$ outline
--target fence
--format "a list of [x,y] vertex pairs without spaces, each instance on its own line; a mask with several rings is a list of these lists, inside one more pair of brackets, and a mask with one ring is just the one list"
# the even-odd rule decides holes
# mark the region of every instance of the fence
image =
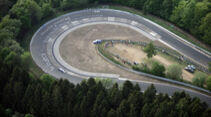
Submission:
[[[208,69],[205,67],[193,61],[186,57],[185,57],[177,52],[163,47],[155,46],[156,50],[174,58],[175,59],[179,61],[177,62],[182,62],[188,65],[190,64],[195,66],[196,68],[197,69],[201,71],[209,73]],[[111,44],[120,43],[128,44],[139,45],[144,47],[148,44],[145,42],[139,42],[128,40],[105,40],[103,41],[109,42],[113,43]]]

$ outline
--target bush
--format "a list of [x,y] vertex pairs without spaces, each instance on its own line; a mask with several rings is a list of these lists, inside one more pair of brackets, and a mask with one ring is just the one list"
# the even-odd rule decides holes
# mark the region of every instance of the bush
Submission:
[[43,74],[40,78],[45,88],[49,89],[51,85],[55,82],[55,79],[51,76],[47,74]]
[[157,62],[153,62],[152,65],[151,72],[153,75],[162,76],[160,77],[165,77],[165,69],[164,65],[160,64],[162,63]]
[[[148,61],[147,64],[143,63],[138,65],[133,65],[132,68],[134,70],[143,72],[151,74],[158,76],[165,77],[165,69],[164,65],[163,65],[160,63],[156,61],[150,61],[150,64]],[[148,67],[149,63],[151,67],[150,68]]]
[[151,69],[145,64],[135,65],[132,66],[133,71],[134,70],[139,71],[151,74],[158,76],[165,77],[165,67],[160,63],[156,61],[153,61]]
[[211,62],[208,63],[208,69],[210,73],[211,71]]
[[140,70],[138,66],[139,65],[134,65],[133,64],[132,69],[138,71]]
[[174,65],[170,65],[167,69],[166,76],[171,79],[176,80],[182,80],[182,70],[181,66],[177,64],[172,64]]
[[143,64],[139,64],[141,65],[133,65],[132,68],[133,69],[137,71],[148,73],[152,74],[151,73],[151,70],[149,69],[147,65]]
[[210,90],[211,92],[211,74],[207,79],[206,83],[208,90]]
[[197,86],[203,87],[204,84],[207,77],[207,74],[206,74],[202,72],[196,72],[194,75],[193,80],[192,78],[192,83]]

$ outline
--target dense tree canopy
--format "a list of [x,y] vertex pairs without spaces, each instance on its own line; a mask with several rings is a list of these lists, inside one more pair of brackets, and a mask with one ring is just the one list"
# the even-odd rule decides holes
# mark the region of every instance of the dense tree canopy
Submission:
[[37,23],[41,19],[42,15],[41,9],[39,5],[33,0],[18,0],[16,4],[14,5],[10,11],[10,14],[14,17],[20,19],[21,23],[25,25],[22,25],[24,29],[30,28],[32,25]]
[[206,42],[210,44],[211,42],[211,12],[207,14],[201,21],[200,29],[202,36],[202,40],[203,38],[204,42]]
[[[56,80],[52,81],[48,75],[41,76],[41,80],[32,78],[28,80],[25,85],[22,80],[26,80],[21,78],[18,81],[11,77],[2,88],[3,92],[1,92],[1,104],[4,108],[2,109],[0,108],[1,115],[6,114],[6,110],[5,108],[9,108],[13,110],[18,111],[16,114],[26,113],[30,113],[36,116],[43,117],[49,116],[56,117],[61,116],[92,117],[103,116],[108,117],[112,116],[119,117],[128,117],[149,116],[162,116],[160,117],[169,116],[175,117],[180,116],[191,116],[208,115],[210,114],[207,107],[206,103],[201,103],[198,98],[192,98],[188,95],[183,92],[179,93],[177,92],[173,94],[172,98],[162,94],[156,95],[156,89],[152,84],[144,93],[140,92],[140,89],[138,85],[133,85],[130,81],[125,81],[121,89],[118,84],[114,84],[112,88],[105,88],[100,82],[96,82],[92,78],[87,81],[83,81],[81,84],[75,85],[70,83],[66,80]],[[25,114],[28,116],[30,114]]]
[[0,12],[1,10],[0,15],[0,19],[5,15],[6,15],[9,9],[12,5],[12,2],[9,0],[1,0],[0,3]]
[[18,34],[20,30],[21,23],[20,20],[16,19],[11,19],[9,15],[5,16],[2,20],[0,24],[0,32],[4,34],[7,33],[8,33],[8,36],[4,37],[1,37],[1,40],[8,39],[15,39],[15,38]]

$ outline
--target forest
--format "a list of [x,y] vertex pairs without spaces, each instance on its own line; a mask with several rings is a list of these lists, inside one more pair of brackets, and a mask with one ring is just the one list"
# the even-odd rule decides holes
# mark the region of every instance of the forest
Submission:
[[[171,98],[166,94],[157,94],[154,86],[152,84],[143,94],[140,90],[139,84],[133,85],[130,81],[125,81],[123,85],[120,86],[116,83],[112,85],[106,84],[102,82],[97,82],[92,78],[79,84],[75,85],[66,80],[56,80],[50,76],[45,74],[39,79],[31,78],[24,70],[14,69],[9,78],[5,84],[1,85],[1,98],[0,113],[1,117],[8,117],[12,116],[19,117],[35,117],[33,116],[42,117],[201,117],[209,117],[211,114],[211,108],[208,108],[206,103],[201,103],[198,98],[192,98],[188,95],[183,92],[179,93],[175,92]],[[19,76],[23,77],[14,77],[14,75]],[[2,78],[1,81],[2,84]]]
[[[211,45],[211,4],[210,0],[0,0],[0,77],[0,117],[8,117],[12,116],[17,117],[31,117],[35,116],[42,117],[51,116],[60,117],[64,116],[89,117],[95,116],[116,117],[124,117],[129,116],[133,117],[140,116],[146,117],[156,116],[161,117],[166,116],[170,116],[174,117],[183,116],[197,117],[201,116],[208,117],[211,115],[211,110],[205,103],[201,103],[198,98],[192,98],[183,92],[179,93],[177,92],[171,97],[164,94],[157,94],[153,85],[147,89],[144,93],[140,92],[140,87],[139,87],[126,80],[122,87],[116,84],[108,88],[101,83],[91,79],[80,84],[75,85],[65,80],[56,80],[47,74],[40,77],[35,76],[29,72],[31,61],[31,56],[28,50],[24,50],[21,44],[24,40],[24,35],[41,21],[54,15],[59,11],[64,11],[72,9],[79,9],[86,8],[93,5],[104,4],[109,3],[132,7],[141,10],[147,14],[151,14],[171,22],[187,31],[205,43]],[[211,87],[211,77],[209,77],[209,84]]]

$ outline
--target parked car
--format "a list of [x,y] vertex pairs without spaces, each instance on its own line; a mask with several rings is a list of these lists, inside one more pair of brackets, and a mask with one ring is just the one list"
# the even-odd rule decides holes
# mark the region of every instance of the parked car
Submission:
[[66,72],[63,68],[59,68],[58,70],[63,73],[67,73]]
[[103,41],[101,40],[95,40],[94,39],[93,44],[99,44]]
[[190,72],[193,73],[194,73],[196,69],[194,65],[189,65],[185,67],[185,70]]
[[133,64],[136,65],[140,64],[139,63],[135,61]]

